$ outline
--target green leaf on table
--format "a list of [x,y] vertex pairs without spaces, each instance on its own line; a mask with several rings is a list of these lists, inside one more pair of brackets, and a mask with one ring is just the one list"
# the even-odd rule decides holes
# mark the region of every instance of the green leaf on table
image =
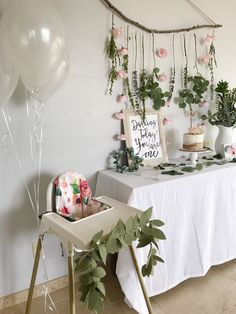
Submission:
[[201,171],[203,168],[203,164],[199,163],[196,165],[196,170]]
[[174,170],[169,170],[171,171],[162,171],[161,174],[166,175],[176,176],[177,175],[184,175],[184,173]]
[[222,155],[219,153],[211,157],[215,158],[213,159],[218,159],[219,160],[223,159]]
[[180,169],[181,171],[190,173],[194,172],[195,168],[194,168],[190,166],[185,166],[187,167],[183,167]]

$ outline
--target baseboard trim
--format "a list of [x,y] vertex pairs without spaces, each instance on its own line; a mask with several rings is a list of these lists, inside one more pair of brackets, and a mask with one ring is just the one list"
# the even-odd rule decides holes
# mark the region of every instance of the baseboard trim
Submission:
[[[25,289],[25,290],[6,296],[0,298],[0,310],[2,310],[15,305],[26,301],[28,296],[28,289]],[[68,285],[68,276],[64,276],[53,280],[46,283],[49,292],[50,292],[63,288]],[[36,286],[35,285],[34,294],[34,298],[44,295],[45,290],[44,288],[44,284],[40,284]]]

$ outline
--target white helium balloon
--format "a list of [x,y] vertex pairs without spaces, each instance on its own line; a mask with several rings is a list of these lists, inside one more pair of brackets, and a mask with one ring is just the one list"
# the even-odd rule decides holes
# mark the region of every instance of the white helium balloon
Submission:
[[[2,22],[5,33],[5,38],[9,53],[17,66],[20,76],[24,77],[25,82],[29,82],[36,88],[44,84],[50,77],[57,67],[61,62],[64,53],[65,41],[65,33],[63,24],[59,16],[51,5],[43,0],[33,0],[29,1],[24,1],[14,2],[3,15],[3,20]],[[29,89],[29,85],[25,87]]]
[[6,104],[9,100],[13,93],[16,87],[18,80],[19,77],[17,72],[7,54],[4,46],[1,34],[0,35],[0,106]]
[[45,102],[48,98],[54,94],[59,87],[63,84],[66,77],[69,71],[70,65],[70,61],[69,56],[67,52],[66,51],[62,59],[61,63],[56,70],[55,73],[53,73],[49,79],[46,84],[38,88],[39,89],[35,91],[35,93],[34,97],[40,101],[41,102]]

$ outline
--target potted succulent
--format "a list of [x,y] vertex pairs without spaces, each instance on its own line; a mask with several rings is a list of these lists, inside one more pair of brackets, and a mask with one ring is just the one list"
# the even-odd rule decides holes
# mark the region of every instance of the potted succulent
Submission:
[[179,94],[176,100],[178,104],[181,109],[188,109],[189,121],[190,122],[188,132],[183,134],[183,148],[187,150],[193,151],[197,151],[203,149],[204,135],[204,131],[203,127],[199,123],[194,126],[194,120],[197,116],[198,111],[196,110],[196,106],[198,107],[205,103],[206,103],[204,97],[207,91],[208,91],[209,81],[205,79],[202,75],[198,74],[194,76],[188,77],[187,82],[187,87],[179,91]]
[[218,83],[215,90],[216,94],[216,111],[217,112],[213,113],[209,110],[207,115],[203,115],[201,116],[203,120],[208,120],[211,125],[215,125],[219,127],[219,132],[215,144],[215,151],[223,155],[224,149],[223,144],[233,144],[233,139],[232,135],[233,133],[233,129],[236,125],[236,88],[229,89],[229,85],[227,81],[220,80]]

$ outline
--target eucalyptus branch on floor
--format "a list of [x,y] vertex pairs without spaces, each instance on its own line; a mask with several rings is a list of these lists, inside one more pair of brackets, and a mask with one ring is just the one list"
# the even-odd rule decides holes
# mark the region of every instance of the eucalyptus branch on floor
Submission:
[[102,280],[106,275],[105,267],[108,254],[114,254],[119,252],[124,247],[132,245],[132,242],[137,240],[138,242],[137,248],[149,246],[150,248],[146,263],[142,267],[142,276],[149,276],[153,274],[155,265],[159,262],[164,262],[162,258],[157,255],[158,249],[159,251],[157,241],[167,239],[160,228],[165,224],[161,221],[156,219],[151,221],[152,211],[151,207],[139,216],[137,215],[128,219],[126,223],[121,220],[119,220],[108,235],[104,235],[102,230],[94,235],[91,241],[89,250],[81,253],[79,258],[75,260],[76,266],[75,270],[79,272],[80,290],[82,294],[80,299],[86,306],[90,310],[96,313],[100,313],[103,309],[103,302],[107,299],[105,286]]
[[[114,160],[113,164],[115,165],[116,169],[117,172],[122,173],[125,171],[131,172],[136,171],[141,167],[143,167],[144,166],[143,161],[144,159],[139,157],[137,154],[134,154],[134,150],[131,146],[130,148],[125,148],[124,150],[120,150],[116,152],[115,152],[113,156]],[[128,166],[127,163],[127,158],[128,160]]]

